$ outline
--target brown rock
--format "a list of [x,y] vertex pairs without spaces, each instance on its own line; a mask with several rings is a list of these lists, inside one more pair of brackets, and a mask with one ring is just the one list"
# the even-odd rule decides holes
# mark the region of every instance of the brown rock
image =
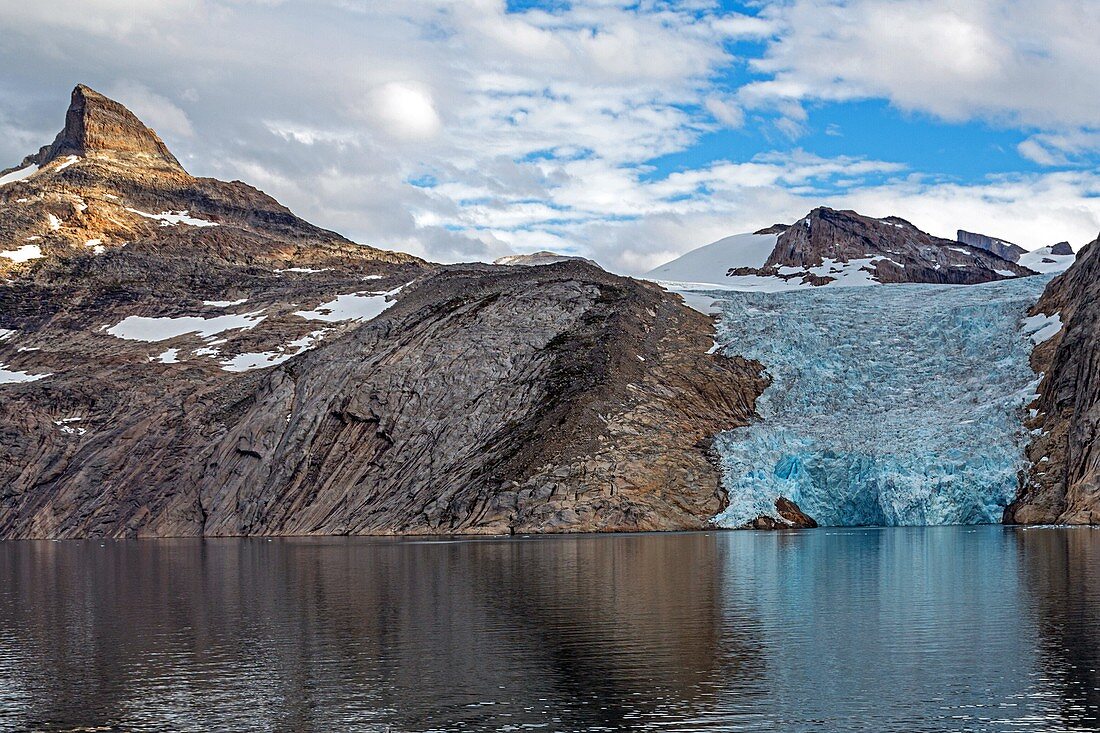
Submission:
[[1058,314],[1063,325],[1059,332],[1033,350],[1031,362],[1035,372],[1044,375],[1038,390],[1040,396],[1032,406],[1039,414],[1025,424],[1034,434],[1026,452],[1031,466],[1021,478],[1021,486],[1016,501],[1005,510],[1005,523],[1035,524],[1040,523],[1096,524],[1100,518],[1100,447],[1097,443],[1100,421],[1100,251],[1099,239],[1086,246],[1069,269],[1051,281],[1030,314]]
[[[655,285],[619,277],[577,260],[537,267],[442,266],[360,245],[303,221],[266,195],[244,184],[194,178],[156,153],[150,132],[80,88],[61,145],[83,139],[85,155],[64,169],[56,158],[32,177],[0,188],[0,247],[11,249],[36,236],[44,256],[8,267],[0,281],[0,328],[15,331],[0,341],[0,363],[6,369],[49,377],[0,387],[0,538],[553,532],[698,529],[726,506],[710,445],[716,432],[747,424],[766,382],[757,363],[711,355],[713,322]],[[126,318],[212,318],[249,315],[248,327],[143,341],[111,335]],[[397,291],[391,306],[372,320],[315,321],[300,316],[342,295]],[[150,220],[148,214],[185,211],[208,226]],[[252,371],[227,371],[234,357],[260,359]],[[100,239],[101,254],[85,244]]]

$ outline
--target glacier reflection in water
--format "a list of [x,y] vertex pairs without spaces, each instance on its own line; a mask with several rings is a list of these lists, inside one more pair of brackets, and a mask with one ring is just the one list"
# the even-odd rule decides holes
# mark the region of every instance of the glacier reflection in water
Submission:
[[774,381],[757,403],[762,419],[748,427],[721,434],[716,442],[731,506],[716,519],[721,526],[736,527],[762,514],[775,515],[775,498],[786,495],[823,525],[920,525],[996,523],[1015,494],[1026,436],[1020,413],[1037,383],[1028,363],[1032,343],[1020,333],[1020,321],[1051,277],[1039,276],[974,286],[896,285],[773,293],[712,292],[721,312],[717,341],[723,353],[759,360]]
[[54,542],[0,542],[0,732],[101,730],[134,733],[245,731],[437,733],[447,731],[826,732],[907,733],[911,732],[1096,731],[1100,719],[1100,530],[979,527],[831,529],[797,532],[726,532],[437,541],[357,538]]

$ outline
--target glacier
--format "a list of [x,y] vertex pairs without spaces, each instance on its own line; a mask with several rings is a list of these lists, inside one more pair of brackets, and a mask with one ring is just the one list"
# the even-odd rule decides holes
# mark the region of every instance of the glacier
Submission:
[[774,293],[710,291],[718,317],[715,351],[758,360],[773,381],[758,401],[759,419],[751,425],[720,434],[715,441],[730,506],[714,519],[720,527],[739,527],[761,515],[776,517],[775,500],[782,495],[792,500],[823,526],[972,524],[1000,522],[1004,507],[1015,497],[1027,436],[1021,417],[1039,382],[1028,365],[1032,342],[1021,329],[1022,320],[1053,274],[964,286],[903,284]]

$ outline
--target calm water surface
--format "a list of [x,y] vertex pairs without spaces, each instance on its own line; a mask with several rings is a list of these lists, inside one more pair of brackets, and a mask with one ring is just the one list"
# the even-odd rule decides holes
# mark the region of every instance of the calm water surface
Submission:
[[0,543],[0,730],[281,731],[643,730],[648,731],[1009,731],[1098,730],[1100,723],[1100,530],[1008,529],[994,526],[811,531],[796,533],[712,533],[458,541],[399,541],[370,539]]

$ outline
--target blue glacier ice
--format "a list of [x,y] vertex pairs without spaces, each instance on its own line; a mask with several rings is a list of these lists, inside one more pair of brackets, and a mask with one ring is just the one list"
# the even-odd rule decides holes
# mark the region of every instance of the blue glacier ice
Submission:
[[1052,276],[1039,276],[974,286],[894,285],[787,292],[710,292],[720,312],[716,349],[761,361],[773,382],[757,403],[761,419],[749,426],[718,435],[716,442],[730,507],[715,519],[720,526],[737,527],[760,515],[775,516],[775,498],[786,495],[822,525],[925,525],[1000,522],[1002,511],[1015,494],[1027,436],[1020,415],[1038,383],[1028,364],[1032,343],[1020,332],[1020,322]]

